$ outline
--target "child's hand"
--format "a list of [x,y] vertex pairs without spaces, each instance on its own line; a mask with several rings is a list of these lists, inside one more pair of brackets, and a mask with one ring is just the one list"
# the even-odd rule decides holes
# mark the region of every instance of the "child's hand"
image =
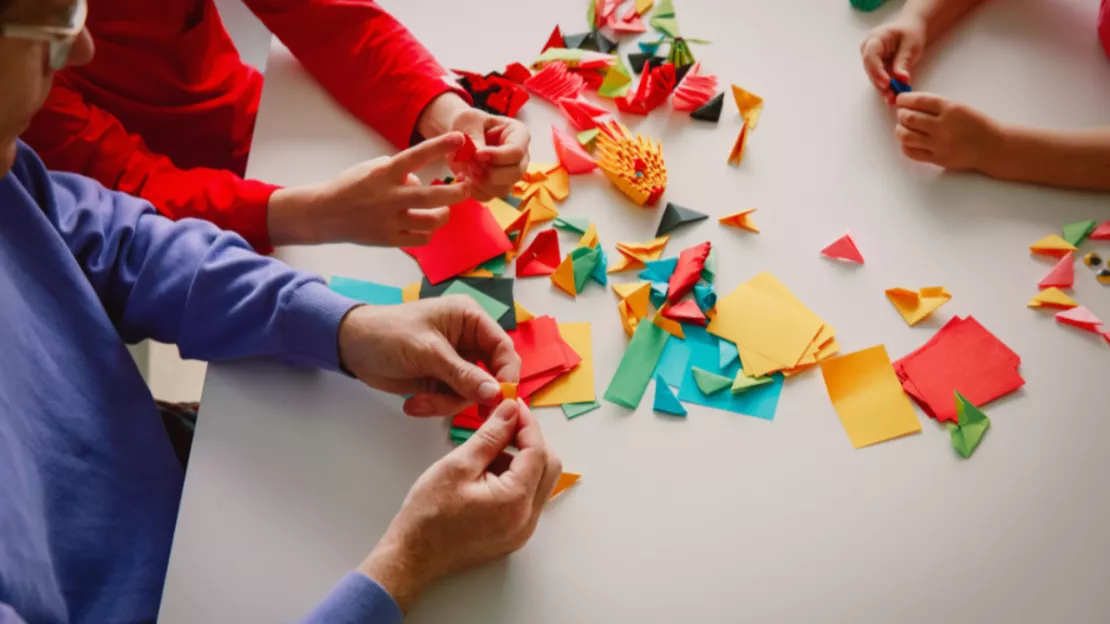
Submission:
[[931,163],[951,170],[982,170],[997,155],[997,146],[1001,140],[1001,129],[995,121],[980,112],[965,105],[932,94],[921,92],[899,94],[896,100],[898,122],[895,130],[904,154],[914,160]]
[[894,94],[890,89],[891,75],[908,84],[912,84],[912,72],[924,52],[926,41],[926,27],[923,20],[915,16],[904,15],[897,20],[872,30],[862,44],[860,49],[864,67],[874,86],[885,98],[889,104],[894,105]]

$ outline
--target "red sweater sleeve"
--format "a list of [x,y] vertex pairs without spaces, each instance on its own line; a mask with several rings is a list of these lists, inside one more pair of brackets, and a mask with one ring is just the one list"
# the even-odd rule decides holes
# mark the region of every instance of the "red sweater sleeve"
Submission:
[[95,179],[106,187],[146,199],[162,214],[174,220],[190,217],[208,220],[223,229],[237,232],[261,253],[270,253],[272,249],[267,229],[267,208],[270,196],[279,187],[257,181],[245,180],[228,171],[199,168],[184,170],[177,168],[167,157],[150,152],[139,136],[129,134],[117,119],[103,110],[87,104],[80,95],[57,80],[46,103],[22,137],[39,155],[49,169],[77,173]]
[[406,28],[371,0],[245,0],[248,6],[332,95],[352,113],[400,148],[409,147],[419,115],[435,97],[447,91],[454,91],[469,102],[469,97]]

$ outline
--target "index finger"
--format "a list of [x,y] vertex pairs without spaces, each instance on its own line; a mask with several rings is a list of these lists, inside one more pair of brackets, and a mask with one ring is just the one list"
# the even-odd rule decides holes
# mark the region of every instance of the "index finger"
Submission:
[[521,360],[511,339],[502,327],[489,315],[481,311],[471,311],[467,316],[470,320],[460,340],[457,350],[476,351],[498,381],[507,382],[519,382],[521,366]]
[[530,141],[530,135],[525,126],[516,123],[507,125],[497,145],[487,145],[479,149],[476,153],[482,162],[495,166],[503,166],[520,164],[528,155],[528,145]]
[[437,158],[444,158],[458,150],[466,142],[461,132],[449,132],[433,139],[428,140],[407,149],[394,156],[389,167],[391,172],[398,177],[404,176],[411,172],[416,171]]
[[457,204],[469,197],[471,193],[470,183],[439,184],[424,186],[408,186],[396,191],[405,208],[435,208]]

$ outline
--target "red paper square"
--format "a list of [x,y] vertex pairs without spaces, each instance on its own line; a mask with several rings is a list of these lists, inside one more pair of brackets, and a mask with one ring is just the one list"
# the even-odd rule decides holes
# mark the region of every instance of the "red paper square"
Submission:
[[428,280],[434,285],[471,269],[511,249],[513,245],[488,208],[472,199],[451,206],[449,222],[434,233],[430,242],[422,247],[402,249],[417,261]]

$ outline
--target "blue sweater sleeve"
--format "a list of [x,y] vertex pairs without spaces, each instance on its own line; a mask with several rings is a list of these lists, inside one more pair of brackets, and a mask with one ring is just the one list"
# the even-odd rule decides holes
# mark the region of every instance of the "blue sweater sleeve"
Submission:
[[333,589],[327,598],[322,602],[303,620],[301,624],[398,624],[404,619],[400,609],[388,592],[373,580],[361,573],[352,570]]
[[0,602],[0,624],[25,624],[25,620],[8,605]]
[[213,361],[250,356],[274,356],[292,364],[338,370],[338,327],[343,317],[357,302],[330,291],[319,277],[296,271],[274,259],[257,255],[239,235],[223,231],[204,221],[185,219],[174,222],[162,217],[145,201],[108,190],[86,178],[70,174],[49,173],[50,183],[39,191],[50,195],[41,204],[79,263],[124,341],[133,342],[148,338],[177,345],[183,357]]

